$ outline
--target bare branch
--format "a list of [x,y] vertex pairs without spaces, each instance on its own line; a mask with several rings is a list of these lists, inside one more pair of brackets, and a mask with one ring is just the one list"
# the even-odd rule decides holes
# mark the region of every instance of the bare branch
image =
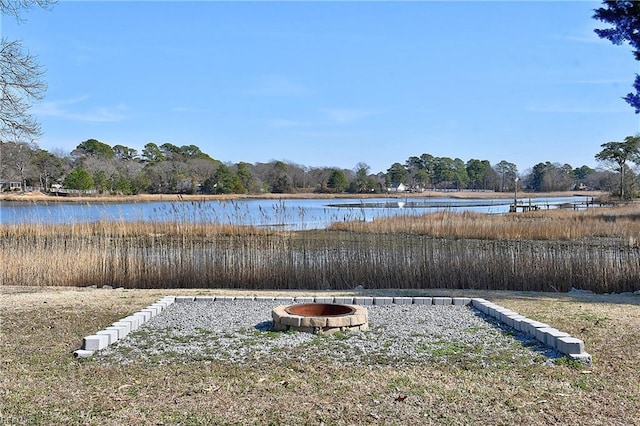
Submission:
[[[0,140],[12,140],[16,142],[23,140],[32,140],[41,134],[40,126],[28,111],[33,102],[41,100],[46,90],[46,85],[43,79],[43,72],[35,57],[24,50],[20,41],[10,41],[2,37],[0,44]],[[13,16],[19,23],[23,20],[22,13],[32,8],[37,7],[48,9],[54,4],[56,0],[0,0],[0,15]]]
[[26,11],[34,7],[40,7],[44,9],[50,9],[51,6],[56,3],[56,0],[0,0],[0,14],[5,15],[12,16],[18,20],[19,22],[24,21],[22,17],[21,12]]
[[43,79],[43,72],[35,57],[24,51],[20,41],[9,41],[3,38],[0,43],[0,139],[9,140],[9,136],[13,137],[16,142],[23,137],[27,139],[32,139],[40,134],[40,127],[28,111],[33,102],[41,100],[46,89],[46,85]]

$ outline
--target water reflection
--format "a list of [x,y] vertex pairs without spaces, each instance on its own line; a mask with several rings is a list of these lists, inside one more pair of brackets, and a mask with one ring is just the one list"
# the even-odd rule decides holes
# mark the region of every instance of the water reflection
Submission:
[[[417,215],[444,210],[459,212],[468,211],[492,214],[507,213],[512,199],[461,199],[440,197],[436,198],[412,198],[408,199],[388,198],[362,199],[297,199],[275,200],[193,201],[110,203],[78,203],[34,202],[29,203],[5,202],[0,203],[0,223],[71,223],[105,221],[178,221],[192,223],[212,223],[236,225],[249,225],[296,230],[321,229],[334,222],[343,221],[371,221],[376,218],[403,215]],[[569,203],[584,203],[589,197],[572,196],[566,197],[532,198],[526,201],[550,209]]]

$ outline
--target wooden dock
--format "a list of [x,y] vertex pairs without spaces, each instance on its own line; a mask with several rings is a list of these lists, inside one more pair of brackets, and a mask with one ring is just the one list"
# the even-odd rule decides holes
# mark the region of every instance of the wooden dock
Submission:
[[509,208],[509,212],[513,213],[518,212],[528,212],[541,210],[543,207],[548,210],[553,206],[553,208],[578,210],[580,209],[598,206],[599,207],[614,206],[617,204],[613,201],[608,201],[596,200],[593,198],[590,200],[559,204],[551,204],[547,203],[539,204],[534,204],[529,200],[528,204],[524,202],[520,203],[519,202],[510,204]]
[[[513,213],[518,211],[525,212],[541,210],[539,205],[528,203],[530,204],[511,204],[509,208],[509,212]],[[548,204],[547,207],[548,209]]]

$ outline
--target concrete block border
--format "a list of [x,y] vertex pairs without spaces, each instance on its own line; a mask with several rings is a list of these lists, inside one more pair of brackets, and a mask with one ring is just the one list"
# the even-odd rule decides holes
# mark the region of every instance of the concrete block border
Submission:
[[[173,296],[166,296],[138,312],[115,322],[101,331],[89,336],[84,337],[81,348],[73,352],[74,357],[79,358],[86,358],[92,356],[95,351],[103,349],[137,329],[148,320],[159,314],[170,305],[176,302],[177,297]],[[194,301],[193,297],[188,301]],[[182,301],[186,301],[181,297]]]
[[452,306],[469,306],[517,331],[522,332],[573,360],[591,364],[592,360],[591,355],[584,351],[584,342],[546,324],[528,318],[513,311],[481,298],[451,297],[369,297],[321,296],[317,297],[309,296],[292,297],[254,296],[236,296],[222,295],[220,296],[166,296],[135,314],[125,317],[93,335],[84,337],[82,347],[72,353],[77,358],[86,358],[92,356],[95,351],[103,349],[137,329],[148,320],[156,316],[173,303],[196,303],[204,301],[217,302],[240,301],[274,301],[286,303],[334,303],[360,305],[380,305],[403,304]]
[[573,360],[580,361],[586,364],[591,364],[592,360],[591,355],[584,351],[584,342],[579,339],[571,337],[568,333],[562,332],[546,324],[529,319],[513,311],[495,304],[487,300],[480,298],[475,298],[470,300],[473,307],[486,315],[495,319],[518,331],[525,333],[545,345],[558,351]]

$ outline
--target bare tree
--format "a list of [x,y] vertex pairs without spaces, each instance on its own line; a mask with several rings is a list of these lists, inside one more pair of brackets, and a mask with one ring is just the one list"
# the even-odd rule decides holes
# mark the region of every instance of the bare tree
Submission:
[[7,15],[12,16],[19,21],[23,20],[21,12],[28,10],[34,7],[40,7],[44,9],[48,9],[57,2],[54,0],[0,0],[0,13],[3,15]]
[[500,178],[499,192],[501,192],[513,190],[517,184],[516,179],[518,176],[518,171],[516,165],[505,160],[502,160],[493,167],[495,171]]
[[[7,141],[14,137],[14,143],[22,140],[32,140],[40,135],[40,127],[35,118],[30,115],[28,110],[34,102],[41,100],[46,89],[46,85],[43,79],[44,72],[33,55],[24,50],[21,41],[2,38],[0,42],[0,139]],[[0,0],[0,14],[15,17],[18,21],[22,21],[21,12],[32,7],[40,7],[47,8],[55,2],[51,0]]]
[[39,181],[41,187],[48,191],[51,187],[51,183],[61,179],[64,173],[64,167],[61,159],[45,150],[36,150],[33,156],[31,163],[35,169],[33,175],[35,178],[34,180]]
[[0,163],[3,174],[9,175],[20,179],[22,190],[26,191],[26,178],[31,166],[31,162],[35,152],[35,146],[22,142],[8,142],[0,145],[3,154],[0,157]]
[[0,89],[1,93],[0,112],[0,137],[6,141],[15,136],[32,139],[40,135],[40,125],[28,112],[32,102],[42,99],[46,86],[42,79],[43,73],[34,57],[24,52],[19,41],[9,41],[3,38],[0,42]]

